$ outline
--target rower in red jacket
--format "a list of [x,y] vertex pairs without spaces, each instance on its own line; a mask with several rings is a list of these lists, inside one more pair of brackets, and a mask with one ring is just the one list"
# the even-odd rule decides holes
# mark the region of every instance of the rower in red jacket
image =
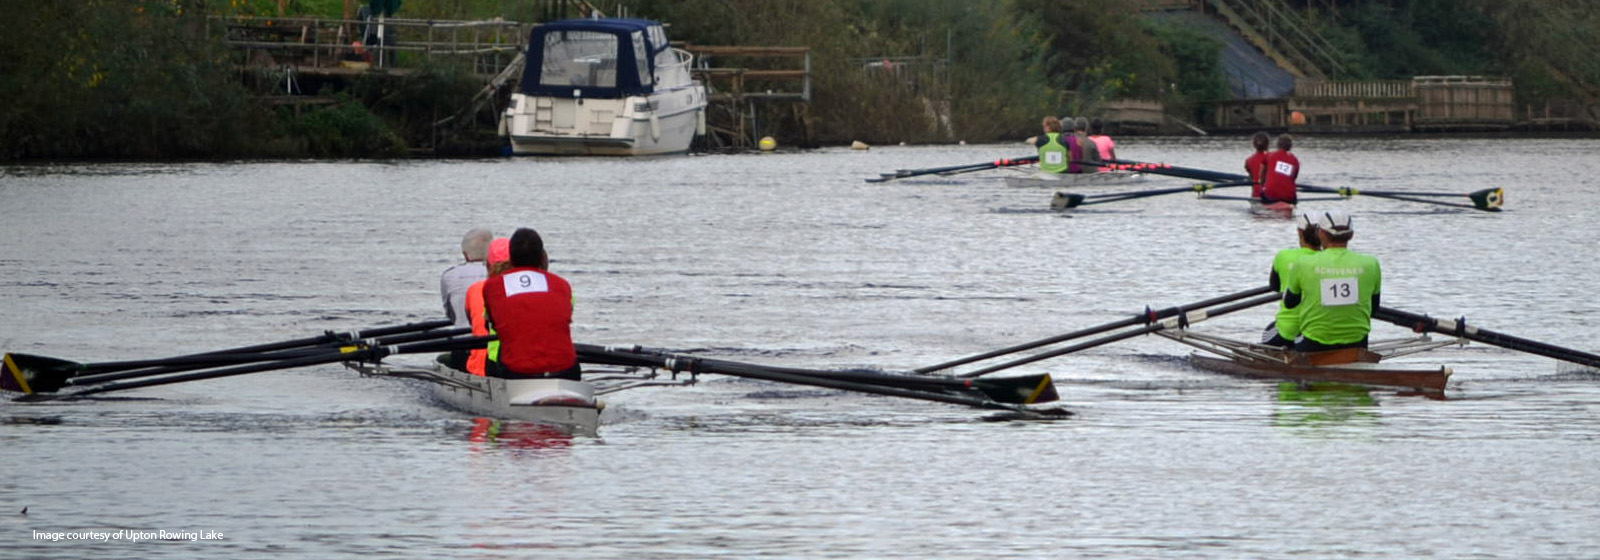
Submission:
[[1284,202],[1295,205],[1297,199],[1297,190],[1296,181],[1300,168],[1300,162],[1290,151],[1292,147],[1292,137],[1288,134],[1279,135],[1277,144],[1278,150],[1268,153],[1267,162],[1260,200],[1264,203]]
[[1251,139],[1255,152],[1245,161],[1244,165],[1252,186],[1251,198],[1261,199],[1270,142],[1268,134],[1264,132],[1256,132]]
[[507,378],[552,377],[579,380],[581,373],[570,331],[573,309],[573,297],[570,285],[562,278],[548,271],[548,256],[538,232],[528,228],[520,228],[510,238],[511,269],[488,279],[484,288],[484,303],[490,326],[499,340],[490,344],[486,372],[489,376]]

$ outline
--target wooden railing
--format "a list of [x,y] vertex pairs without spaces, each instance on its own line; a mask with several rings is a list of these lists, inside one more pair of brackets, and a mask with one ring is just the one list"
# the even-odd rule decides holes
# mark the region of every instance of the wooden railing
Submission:
[[1343,81],[1297,80],[1295,84],[1294,96],[1301,98],[1365,98],[1370,99],[1393,98],[1409,98],[1417,96],[1411,80],[1365,81]]
[[519,52],[529,29],[527,24],[503,21],[446,21],[387,18],[382,22],[383,34],[379,40],[377,20],[357,20],[302,18],[212,18],[212,24],[226,26],[226,44],[235,48],[266,53],[279,65],[287,64],[306,67],[337,67],[343,62],[359,62],[375,67],[389,67],[418,65],[425,61],[442,57],[461,57],[473,61],[477,73],[488,75],[497,73]]

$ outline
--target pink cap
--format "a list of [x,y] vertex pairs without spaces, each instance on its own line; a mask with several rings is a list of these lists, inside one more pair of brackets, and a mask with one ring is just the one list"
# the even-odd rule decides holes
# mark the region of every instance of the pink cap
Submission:
[[487,262],[492,265],[510,261],[510,242],[509,238],[495,238],[489,244],[487,256]]

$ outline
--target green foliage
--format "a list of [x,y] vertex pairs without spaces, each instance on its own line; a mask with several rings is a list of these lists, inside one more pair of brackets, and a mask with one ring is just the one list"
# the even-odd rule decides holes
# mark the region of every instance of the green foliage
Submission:
[[287,109],[280,109],[280,117],[288,122],[291,134],[300,144],[300,149],[308,155],[316,157],[374,157],[397,156],[404,153],[405,143],[389,127],[386,122],[361,103],[346,100],[334,105],[318,109],[296,116]]

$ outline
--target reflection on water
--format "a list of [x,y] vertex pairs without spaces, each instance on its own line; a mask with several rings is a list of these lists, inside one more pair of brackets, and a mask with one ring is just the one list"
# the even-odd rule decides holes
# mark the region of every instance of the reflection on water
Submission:
[[474,444],[473,451],[481,452],[494,447],[518,449],[561,449],[571,447],[574,436],[558,427],[536,423],[480,418],[473,418],[473,426],[467,440]]
[[1371,394],[1372,389],[1355,385],[1327,382],[1286,382],[1277,384],[1277,402],[1281,404],[1274,409],[1274,424],[1280,427],[1311,428],[1328,425],[1337,425],[1378,419],[1377,402]]

